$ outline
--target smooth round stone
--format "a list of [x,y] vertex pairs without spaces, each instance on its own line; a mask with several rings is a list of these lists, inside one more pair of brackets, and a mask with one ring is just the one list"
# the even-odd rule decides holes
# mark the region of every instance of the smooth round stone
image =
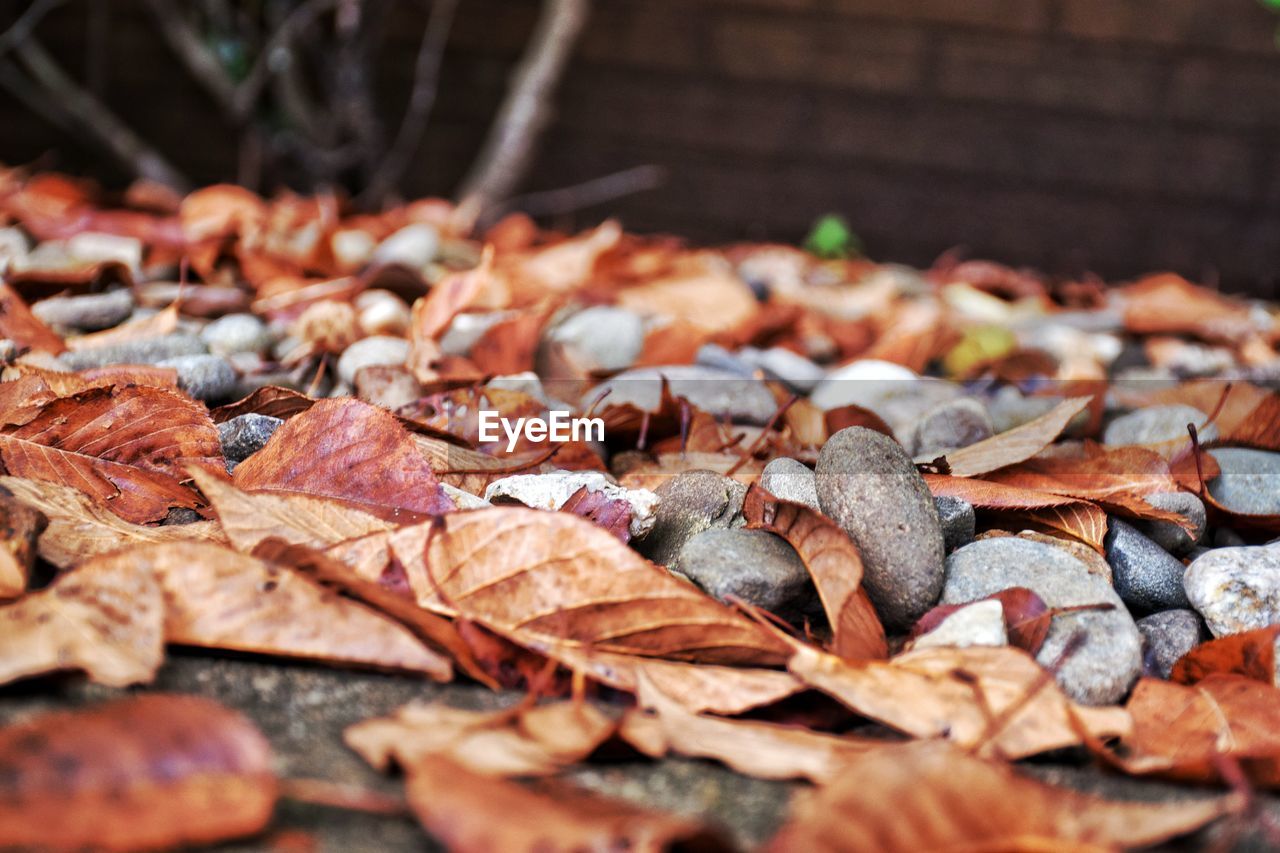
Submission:
[[87,331],[99,330],[113,327],[129,318],[135,306],[133,294],[126,288],[101,293],[49,298],[33,303],[30,310],[37,318],[50,326]]
[[175,368],[179,387],[193,398],[203,401],[215,401],[227,399],[234,395],[239,376],[229,362],[221,356],[206,354],[192,354],[179,356],[159,361],[156,366]]
[[[1031,588],[1050,608],[1089,604],[1111,604],[1112,610],[1063,613],[1053,619],[1047,638],[1036,658],[1045,667],[1057,666],[1056,679],[1066,694],[1085,704],[1107,704],[1121,701],[1142,669],[1141,640],[1137,627],[1114,589],[1103,579],[1090,573],[1084,564],[1063,549],[1017,537],[1000,537],[978,540],[955,551],[947,558],[942,603],[957,604],[981,599],[1011,587]],[[1069,642],[1079,633],[1083,637],[1080,645],[1067,657],[1061,660]]]
[[361,292],[353,299],[353,304],[357,311],[360,328],[366,335],[383,335],[400,336],[405,334],[409,328],[412,320],[410,307],[397,294],[381,289],[374,289]]
[[582,407],[589,408],[608,390],[603,406],[631,403],[641,410],[656,411],[661,403],[662,378],[666,378],[671,395],[685,398],[695,407],[717,418],[726,418],[737,423],[764,425],[770,421],[778,409],[778,403],[761,380],[694,365],[668,366],[639,368],[623,372],[587,392],[582,399]]
[[915,385],[920,378],[910,369],[895,363],[872,359],[855,361],[831,371],[814,390],[810,398],[812,404],[822,409],[827,410],[849,405],[858,405],[864,408],[873,408],[885,395],[899,394]]
[[229,314],[210,322],[200,331],[200,336],[212,354],[227,355],[238,353],[259,353],[268,349],[273,343],[273,336],[264,322],[252,314]]
[[1231,511],[1243,514],[1267,515],[1280,513],[1280,454],[1245,448],[1218,448],[1207,451],[1218,464],[1221,474],[1207,484],[1212,497]]
[[65,369],[74,371],[117,364],[157,364],[163,360],[181,356],[207,353],[207,346],[195,335],[179,332],[160,337],[117,343],[61,354],[58,358],[59,364]]
[[976,529],[976,513],[973,505],[963,499],[947,496],[935,496],[934,501],[942,529],[945,549],[948,553],[973,541]]
[[913,455],[934,457],[953,450],[968,446],[994,436],[994,424],[985,406],[975,398],[961,397],[940,404],[924,414],[917,423],[912,436]]
[[1144,649],[1144,674],[1151,676],[1168,679],[1173,667],[1179,659],[1206,639],[1207,635],[1200,618],[1195,611],[1187,609],[1174,609],[1153,614],[1138,620],[1136,624],[1142,636]]
[[1106,559],[1111,567],[1115,589],[1125,603],[1138,610],[1148,612],[1189,607],[1182,581],[1185,568],[1181,562],[1132,526],[1112,517],[1104,543]]
[[[1194,407],[1180,404],[1149,407],[1137,410],[1119,417],[1109,423],[1104,431],[1103,444],[1114,446],[1155,444],[1177,441],[1190,442],[1187,426],[1190,422],[1199,429],[1207,419],[1207,415]],[[1217,437],[1216,425],[1210,424],[1199,430],[1199,436],[1202,441],[1208,441]]]
[[1002,433],[1027,423],[1043,415],[1063,400],[1058,397],[1036,397],[1024,396],[1015,386],[1007,385],[1001,387],[987,402],[988,410],[993,422],[996,434]]
[[388,336],[374,336],[359,340],[349,346],[338,360],[337,371],[339,378],[348,385],[354,385],[356,373],[363,367],[384,365],[401,366],[405,364],[410,350],[409,340]]
[[864,584],[884,623],[891,628],[907,628],[936,602],[943,580],[944,541],[937,510],[930,490],[899,443],[875,431],[852,426],[833,435],[822,448],[816,467],[816,483],[820,507],[857,542],[864,561]]
[[810,393],[826,376],[825,370],[807,358],[788,349],[777,347],[762,350],[751,347],[746,347],[739,351],[738,356],[749,367],[760,371],[768,379],[782,383],[792,390],[804,394]]
[[1217,637],[1265,627],[1280,622],[1280,546],[1244,546],[1214,549],[1198,557],[1188,566],[1184,576],[1184,587],[1191,606],[1203,616],[1210,631]]
[[979,602],[963,607],[945,618],[931,631],[915,639],[911,644],[912,649],[935,647],[945,647],[962,648],[976,646],[1003,646],[1007,644],[1007,632],[1002,603],[995,599]]
[[644,340],[644,327],[642,319],[628,310],[611,306],[593,306],[572,314],[548,332],[546,340],[566,348],[576,364],[584,369],[594,371],[618,371],[629,367],[641,353]]
[[810,608],[817,596],[805,565],[797,553],[784,539],[764,530],[730,529],[708,529],[689,539],[681,549],[674,568],[710,595],[724,602],[741,599],[785,618],[795,618]]
[[420,269],[434,259],[439,247],[439,235],[435,228],[425,223],[416,223],[405,226],[384,239],[373,252],[372,261],[379,264],[395,263],[414,269]]
[[249,413],[235,417],[217,425],[223,454],[229,470],[262,448],[284,421],[280,418],[254,413]]
[[743,360],[736,354],[715,343],[707,343],[699,347],[694,359],[697,365],[740,375],[746,377],[753,376],[754,368]]
[[801,462],[788,457],[780,457],[772,460],[765,466],[760,477],[760,485],[776,497],[782,500],[803,505],[820,512],[815,475],[813,471]]
[[456,316],[440,339],[440,347],[443,354],[465,356],[488,330],[499,323],[518,315],[517,311],[496,311],[481,313],[464,313]]
[[737,481],[715,472],[704,470],[691,470],[677,475],[653,490],[659,500],[652,527],[646,535],[633,542],[635,549],[652,561],[661,565],[672,565],[687,541],[699,533],[712,528],[742,527],[746,524],[741,514],[746,487]]
[[1189,520],[1194,529],[1190,534],[1176,523],[1156,520],[1135,520],[1133,525],[1168,552],[1176,556],[1185,555],[1204,536],[1207,522],[1205,504],[1195,495],[1189,492],[1152,493],[1143,499],[1154,508],[1177,514]]

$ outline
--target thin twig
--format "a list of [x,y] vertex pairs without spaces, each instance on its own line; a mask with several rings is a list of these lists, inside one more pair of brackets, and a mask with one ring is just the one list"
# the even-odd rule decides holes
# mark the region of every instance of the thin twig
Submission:
[[9,28],[0,34],[0,57],[15,49],[31,36],[36,26],[52,11],[63,4],[66,0],[35,0],[14,22]]
[[519,210],[533,216],[551,216],[562,215],[663,186],[669,174],[664,167],[652,164],[645,164],[594,178],[570,186],[524,194],[493,204],[485,211],[483,221],[493,220],[512,210]]

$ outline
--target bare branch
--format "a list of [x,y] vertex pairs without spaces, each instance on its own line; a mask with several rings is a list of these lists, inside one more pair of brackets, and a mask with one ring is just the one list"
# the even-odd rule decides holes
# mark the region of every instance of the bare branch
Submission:
[[35,0],[14,22],[9,28],[0,34],[0,57],[19,46],[25,40],[31,36],[35,28],[46,15],[64,3],[66,0]]
[[667,170],[659,165],[647,164],[590,179],[575,185],[520,195],[494,204],[484,212],[481,227],[513,209],[535,216],[554,216],[570,213],[630,195],[659,187],[667,180]]
[[589,14],[590,0],[544,0],[542,12],[525,52],[513,73],[511,84],[480,154],[463,183],[459,194],[466,206],[480,212],[494,201],[508,196],[523,177],[535,150],[537,139],[550,117],[551,103],[555,88]]
[[242,113],[236,85],[226,72],[222,64],[190,25],[180,9],[168,0],[145,0],[167,43],[183,62],[189,72],[210,94],[226,114],[238,125],[248,117]]

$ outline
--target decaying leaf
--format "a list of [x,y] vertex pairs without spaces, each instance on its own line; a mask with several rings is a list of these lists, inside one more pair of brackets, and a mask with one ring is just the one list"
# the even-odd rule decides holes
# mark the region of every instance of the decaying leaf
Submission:
[[17,345],[56,354],[63,352],[65,348],[63,340],[36,317],[18,294],[6,283],[0,281],[0,337],[14,341]]
[[439,704],[413,703],[397,709],[391,716],[363,721],[345,729],[344,742],[376,769],[387,770],[392,761],[411,772],[424,757],[442,755],[476,773],[497,776],[530,776],[555,774],[566,766],[585,759],[612,735],[618,723],[589,704],[564,701],[550,704],[521,706],[499,711],[470,711]]
[[53,585],[0,609],[0,684],[31,676],[67,670],[83,670],[92,681],[111,686],[151,682],[163,659],[165,609],[161,590],[151,573],[125,559],[108,564],[86,565],[62,575]]
[[258,833],[267,825],[278,797],[270,747],[260,732],[243,716],[203,697],[153,693],[127,698],[84,710],[48,714],[0,728],[0,779],[4,779],[0,807],[0,847],[8,849],[139,851],[201,845]]
[[988,439],[948,453],[946,457],[952,475],[958,477],[972,477],[988,473],[1029,459],[1057,439],[1073,418],[1085,409],[1091,401],[1090,396],[1066,399],[1038,418]]
[[0,600],[14,598],[25,592],[36,555],[38,538],[47,526],[47,519],[37,510],[22,502],[0,486]]
[[1198,645],[1176,662],[1170,675],[1173,681],[1184,684],[1195,684],[1212,674],[1237,674],[1269,685],[1276,683],[1276,641],[1280,634],[1280,623],[1263,628],[1218,638]]
[[1158,804],[1114,802],[1032,780],[1005,764],[977,758],[949,744],[935,741],[885,746],[853,759],[836,780],[799,801],[786,825],[767,847],[771,851],[881,851],[885,853],[915,853],[922,850],[1054,850],[1099,851],[1153,844],[1196,830],[1229,811],[1230,800],[1202,799]]

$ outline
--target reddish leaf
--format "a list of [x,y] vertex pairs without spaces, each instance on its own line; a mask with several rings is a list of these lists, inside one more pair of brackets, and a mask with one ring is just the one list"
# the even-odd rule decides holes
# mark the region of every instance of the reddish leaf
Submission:
[[607,530],[622,542],[627,543],[630,539],[630,524],[633,514],[631,505],[623,499],[611,499],[603,492],[590,490],[583,485],[560,506],[559,511],[566,512],[583,517]]
[[12,492],[0,486],[0,600],[18,597],[25,591],[37,553],[37,539],[47,526],[47,520],[40,512],[13,496]]
[[62,353],[66,348],[63,340],[34,315],[20,297],[8,284],[0,280],[0,337],[9,339],[19,346],[55,354]]
[[1184,684],[1195,684],[1213,674],[1235,674],[1271,685],[1276,681],[1275,645],[1280,633],[1280,624],[1219,638],[1200,644],[1177,661],[1171,673],[1171,680]]

